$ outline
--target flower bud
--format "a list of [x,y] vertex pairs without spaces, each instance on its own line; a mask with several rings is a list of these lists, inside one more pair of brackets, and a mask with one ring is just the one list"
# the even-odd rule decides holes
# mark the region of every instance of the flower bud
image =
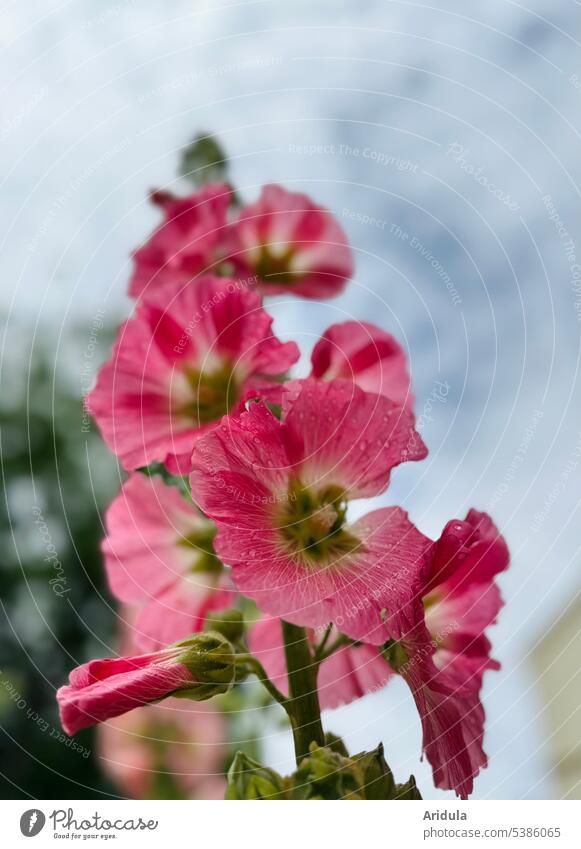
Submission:
[[227,639],[233,642],[237,641],[243,636],[244,630],[244,621],[242,613],[238,610],[233,608],[220,611],[213,611],[209,613],[206,619],[206,623],[207,629],[221,634]]
[[399,800],[422,800],[421,794],[417,787],[413,774],[405,784],[396,784],[393,798]]
[[293,798],[305,800],[326,799],[366,799],[362,786],[362,774],[357,764],[352,758],[346,757],[327,747],[319,747],[313,742],[310,746],[310,754],[302,760],[292,778],[293,784]]
[[404,784],[395,784],[392,772],[385,759],[383,746],[381,742],[376,749],[370,752],[363,752],[352,757],[363,773],[363,788],[365,795],[365,799],[372,800],[398,800],[422,799],[421,795],[417,787],[413,776]]
[[394,798],[395,784],[392,772],[385,760],[383,746],[381,742],[376,749],[370,752],[364,752],[354,757],[363,773],[363,785],[366,799],[389,799]]
[[209,631],[194,634],[174,645],[185,650],[177,657],[177,662],[186,667],[191,674],[195,682],[191,688],[185,689],[175,694],[179,697],[189,698],[200,701],[228,691],[233,686],[235,675],[235,657],[234,650],[230,642],[221,634],[217,632]]
[[228,784],[225,797],[228,800],[265,800],[285,797],[283,779],[278,773],[239,751],[236,756],[228,772]]

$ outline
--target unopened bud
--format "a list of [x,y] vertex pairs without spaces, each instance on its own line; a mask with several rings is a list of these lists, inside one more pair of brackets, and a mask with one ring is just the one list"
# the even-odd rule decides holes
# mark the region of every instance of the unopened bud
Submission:
[[192,687],[176,692],[177,696],[199,700],[204,700],[216,695],[227,692],[233,685],[235,676],[235,657],[234,650],[230,642],[221,633],[209,631],[195,634],[175,644],[178,648],[183,648],[183,652],[177,657],[177,662],[187,667],[194,679]]
[[365,799],[361,778],[361,772],[353,759],[344,756],[328,747],[319,747],[314,742],[309,746],[310,754],[302,760],[293,777],[293,799],[313,800],[318,799]]
[[228,773],[228,783],[225,798],[229,800],[268,800],[284,798],[284,788],[283,779],[278,773],[239,751],[236,755]]
[[363,783],[366,799],[389,799],[393,798],[395,787],[393,775],[384,757],[383,745],[379,744],[376,750],[353,756],[363,774]]

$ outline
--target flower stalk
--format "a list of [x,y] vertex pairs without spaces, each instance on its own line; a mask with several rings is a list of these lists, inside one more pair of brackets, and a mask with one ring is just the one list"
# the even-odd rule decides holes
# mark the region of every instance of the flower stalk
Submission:
[[305,627],[297,626],[282,620],[282,627],[289,685],[289,697],[287,708],[292,728],[297,766],[309,754],[311,742],[324,747],[324,734],[321,718],[316,678],[316,664],[312,656]]

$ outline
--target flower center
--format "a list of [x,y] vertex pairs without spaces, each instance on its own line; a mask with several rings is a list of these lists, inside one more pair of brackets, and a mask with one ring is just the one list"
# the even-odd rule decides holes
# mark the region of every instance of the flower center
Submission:
[[178,544],[182,547],[194,550],[193,555],[194,559],[192,564],[189,569],[190,573],[194,574],[199,573],[208,573],[217,575],[221,572],[223,567],[221,562],[214,552],[213,541],[216,535],[217,529],[212,525],[208,524],[207,528],[200,529],[193,532],[187,536],[180,538]]
[[328,486],[319,491],[306,487],[299,481],[292,481],[289,487],[286,500],[277,517],[277,527],[286,547],[294,554],[300,555],[306,561],[330,564],[344,555],[354,552],[362,543],[344,527],[345,523],[347,506],[343,491],[340,487]]
[[194,393],[194,399],[179,407],[181,414],[194,419],[195,425],[199,427],[219,419],[233,408],[239,399],[240,395],[240,384],[230,363],[225,361],[219,368],[212,370],[198,370],[190,368],[185,372],[188,382]]
[[257,276],[269,283],[273,283],[291,286],[297,281],[297,275],[292,272],[291,268],[291,264],[294,252],[291,247],[287,248],[284,253],[278,254],[273,253],[270,245],[262,244],[260,250],[260,254],[254,266]]

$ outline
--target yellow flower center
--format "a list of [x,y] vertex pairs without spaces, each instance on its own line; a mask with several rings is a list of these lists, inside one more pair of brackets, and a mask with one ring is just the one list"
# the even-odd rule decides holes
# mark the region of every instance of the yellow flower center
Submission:
[[336,561],[346,554],[352,553],[361,546],[361,542],[344,527],[347,507],[342,488],[329,486],[319,491],[306,487],[299,481],[292,481],[282,508],[277,512],[276,523],[281,537],[289,551],[307,561],[330,564]]
[[218,420],[229,412],[236,404],[240,397],[240,382],[229,362],[224,362],[218,369],[201,371],[189,368],[185,373],[194,395],[193,399],[180,407],[179,413],[193,419],[196,426],[201,426]]

